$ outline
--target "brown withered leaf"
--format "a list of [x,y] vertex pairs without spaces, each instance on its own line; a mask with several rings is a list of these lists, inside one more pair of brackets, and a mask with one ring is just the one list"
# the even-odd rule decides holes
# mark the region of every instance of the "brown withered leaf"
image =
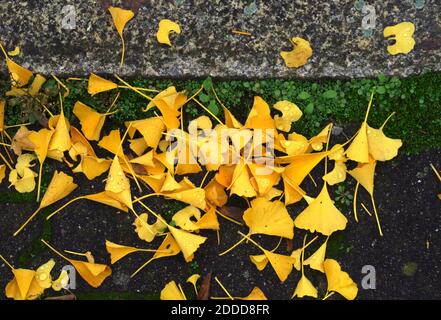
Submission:
[[50,297],[45,298],[44,300],[77,300],[77,297],[73,294],[70,294],[66,295]]
[[243,219],[244,209],[238,207],[232,206],[223,206],[220,210],[221,213],[239,222],[244,223],[245,223]]
[[209,272],[209,273],[204,276],[200,289],[198,293],[197,300],[208,300],[209,298],[211,281],[212,275],[212,271]]
[[292,252],[294,248],[293,245],[293,241],[294,240],[285,238],[286,246],[286,251],[288,252]]

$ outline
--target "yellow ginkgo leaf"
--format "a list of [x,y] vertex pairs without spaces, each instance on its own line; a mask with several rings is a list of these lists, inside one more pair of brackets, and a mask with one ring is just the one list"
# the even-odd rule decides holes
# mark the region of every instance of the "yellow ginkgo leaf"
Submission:
[[244,212],[243,219],[249,228],[250,234],[262,234],[278,236],[290,239],[292,239],[294,234],[294,223],[285,206],[282,202],[277,200],[272,202],[262,197],[259,197],[251,201],[251,208],[249,208]]
[[153,257],[148,260],[131,275],[131,277],[133,277],[137,274],[152,261],[158,259],[166,257],[168,257],[176,255],[181,251],[179,245],[171,234],[172,233],[168,233],[161,244],[156,251]]
[[181,186],[170,173],[171,172],[167,172],[162,186],[160,190],[160,192],[169,192],[178,191],[183,188]]
[[259,96],[255,96],[254,99],[253,106],[248,116],[245,124],[245,128],[252,129],[275,129],[275,125],[273,120],[270,114],[270,109],[268,105],[264,100],[264,99]]
[[[183,208],[173,215],[172,220],[175,222],[176,226],[177,226],[184,230],[192,232],[197,230],[199,229],[197,225],[196,224],[197,219],[198,221],[201,217],[200,210],[197,208],[193,206],[188,206],[184,208]],[[191,218],[196,218],[196,222],[191,220]]]
[[84,147],[85,147],[87,151],[86,153],[87,155],[97,157],[93,148],[90,144],[86,137],[76,128],[72,126],[71,125],[70,131],[72,144],[80,144]]
[[309,230],[311,232],[319,232],[327,236],[338,230],[343,230],[346,228],[347,220],[345,216],[336,208],[329,194],[326,183],[325,183],[319,195],[298,215],[294,221],[294,223],[297,228]]
[[221,207],[227,203],[228,199],[228,197],[225,191],[225,187],[223,186],[214,179],[212,179],[204,188],[207,201],[214,205],[218,207]]
[[307,296],[317,298],[318,294],[317,290],[307,277],[303,274],[302,275],[297,285],[294,293],[292,297],[292,298],[296,297],[301,298]]
[[402,22],[396,25],[386,27],[383,32],[384,37],[390,40],[394,40],[394,44],[388,46],[387,48],[388,52],[392,55],[401,54],[407,54],[412,51],[415,45],[415,41],[413,37],[415,30],[415,25],[411,22]]
[[[160,117],[151,117],[153,118],[148,118],[131,122],[132,123],[131,128],[133,130],[130,136],[132,139],[136,129],[140,133],[149,147],[156,149],[162,137],[162,134],[165,128],[164,120]],[[130,124],[126,123],[126,127]]]
[[273,108],[277,110],[282,112],[282,116],[276,115],[274,118],[275,124],[277,129],[281,131],[288,132],[291,130],[291,126],[292,122],[298,121],[301,117],[303,113],[302,112],[297,105],[289,101],[284,100],[280,101],[273,105]]
[[197,282],[200,278],[200,275],[198,274],[194,274],[189,277],[188,277],[186,281],[187,283],[191,283],[193,285],[196,295],[198,294],[197,286]]
[[125,45],[123,34],[123,31],[125,26],[134,16],[134,15],[133,11],[111,6],[108,9],[112,17],[113,21],[114,24],[120,37],[122,42],[122,46],[121,61],[120,66],[124,65]]
[[159,25],[158,30],[156,35],[158,43],[165,44],[171,46],[171,43],[169,37],[169,35],[172,31],[180,35],[181,31],[179,24],[168,19],[162,19],[159,23]]
[[26,269],[13,269],[14,279],[10,281],[7,285],[5,289],[5,294],[7,298],[11,298],[15,300],[33,300],[39,297],[44,292],[44,288],[40,287],[35,277],[35,271]]
[[13,49],[15,50],[9,51],[8,50],[8,55],[11,57],[18,56],[20,54],[20,50],[21,51],[19,46],[17,46]]
[[[287,279],[293,268],[294,261],[293,257],[280,254],[270,251],[265,249],[255,241],[247,235],[240,232],[237,232],[243,236],[242,242],[245,238],[260,249],[264,253],[265,258],[260,255],[249,256],[251,260],[259,270],[263,270],[268,262],[269,262],[275,271],[279,279],[283,282]],[[235,245],[221,255],[226,253],[236,246]]]
[[105,242],[107,252],[110,254],[111,258],[111,264],[115,263],[127,255],[131,253],[138,252],[156,252],[156,250],[146,249],[137,248],[128,246],[120,245],[106,240],[106,244]]
[[225,118],[225,125],[229,128],[240,128],[243,126],[234,116],[227,108],[223,107],[224,114]]
[[70,125],[67,119],[66,119],[62,110],[60,115],[52,117],[49,121],[49,127],[51,128],[52,125],[54,125],[54,133],[49,144],[48,151],[55,151],[63,153],[69,149],[71,145],[70,132]]
[[386,136],[383,131],[384,126],[386,122],[378,129],[374,129],[367,125],[367,135],[369,147],[369,152],[372,157],[378,161],[387,161],[397,156],[398,150],[402,145],[401,139],[393,139]]
[[327,246],[328,237],[324,243],[310,256],[305,260],[303,264],[305,265],[309,265],[312,269],[317,270],[323,273],[324,273],[323,263],[325,259],[326,250]]
[[218,221],[216,212],[214,207],[211,207],[196,223],[196,225],[198,229],[202,229],[219,230],[220,228],[219,221]]
[[81,156],[81,161],[77,167],[73,169],[73,172],[76,173],[82,172],[90,180],[92,180],[107,171],[108,171],[112,161],[105,159],[97,158],[93,156],[86,156]]
[[335,161],[334,164],[334,169],[330,172],[323,176],[322,179],[327,182],[331,186],[339,183],[345,181],[346,177],[346,166],[344,162],[339,161]]
[[320,151],[323,149],[323,145],[328,141],[329,131],[330,131],[332,127],[332,123],[330,123],[324,128],[315,136],[310,139],[309,142],[311,148],[315,151]]
[[79,186],[73,182],[73,178],[63,172],[55,171],[51,181],[50,182],[40,204],[40,207],[43,208],[48,206],[64,198],[68,195]]
[[104,124],[106,116],[105,114],[101,114],[95,111],[83,103],[79,101],[77,101],[74,106],[73,111],[75,115],[80,121],[81,125],[81,129],[85,137],[89,140],[99,141],[101,130]]
[[347,157],[352,160],[361,163],[367,163],[369,160],[369,148],[367,130],[367,123],[363,122],[357,134],[346,151]]
[[102,148],[114,154],[116,154],[121,143],[121,138],[119,129],[116,129],[111,131],[108,135],[103,137],[99,142],[98,145]]
[[160,296],[160,300],[186,300],[186,298],[182,292],[178,287],[175,281],[170,281],[172,282],[167,283],[163,289],[161,291]]
[[251,198],[257,195],[256,191],[250,181],[250,176],[248,172],[248,167],[242,159],[235,167],[232,179],[231,194],[237,194],[238,196]]
[[358,164],[358,166],[352,170],[348,171],[349,174],[359,183],[365,188],[368,193],[372,196],[374,191],[374,180],[375,174],[376,162],[374,159],[370,158],[368,163],[362,163]]
[[271,264],[280,280],[280,281],[284,282],[288,277],[292,270],[294,261],[292,257],[280,254],[275,253],[268,251],[264,252],[268,259],[270,264]]
[[163,117],[163,121],[167,128],[168,129],[175,129],[179,127],[180,123],[178,119],[181,114],[180,110],[183,105],[187,102],[187,98],[184,92],[177,92],[175,87],[171,86],[157,94],[153,99],[147,106],[143,111],[147,111],[153,107],[157,107],[160,111]]
[[177,200],[191,205],[203,210],[206,208],[205,193],[204,189],[200,188],[194,188],[192,189],[165,194],[163,195],[169,198]]
[[9,267],[14,276],[12,280],[7,283],[5,290],[5,294],[7,298],[11,298],[17,300],[28,300],[35,299],[39,296],[44,292],[44,288],[40,287],[35,277],[36,273],[34,270],[24,269],[15,269],[4,257],[0,255],[0,259]]
[[46,81],[46,78],[39,74],[37,74],[34,79],[30,87],[29,88],[28,92],[32,97],[36,97],[38,93],[39,93],[42,86]]
[[14,234],[15,237],[20,231],[24,229],[29,222],[35,217],[40,210],[64,198],[79,186],[73,182],[73,178],[63,172],[55,171],[51,181],[50,182],[39,206],[39,207],[26,221]]
[[27,69],[16,63],[11,59],[9,57],[1,43],[0,44],[0,48],[2,51],[5,57],[7,66],[11,77],[11,81],[14,87],[21,87],[27,85],[29,81],[32,76],[33,75],[31,71]]
[[282,167],[274,167],[264,164],[248,163],[248,167],[253,177],[250,179],[251,183],[255,182],[255,188],[261,196],[263,196],[272,189],[273,186],[277,184],[280,178],[280,174],[283,172],[284,168]]
[[167,228],[167,226],[161,219],[157,219],[155,223],[151,224],[148,224],[147,219],[148,221],[148,214],[146,213],[142,213],[144,214],[139,215],[133,224],[135,227],[135,231],[140,239],[146,241],[146,242],[150,242],[162,231]]
[[99,93],[111,90],[118,88],[117,84],[109,80],[103,78],[99,76],[92,73],[91,73],[88,80],[88,93],[92,95],[92,96],[98,93]]
[[26,193],[31,192],[35,189],[36,185],[35,178],[38,175],[30,169],[26,167],[25,166],[22,170],[22,176],[18,175],[18,170],[15,170],[15,169],[10,172],[9,179],[10,184],[19,192],[22,193]]
[[61,291],[62,289],[67,287],[69,283],[69,275],[66,270],[62,270],[58,278],[52,282],[52,289],[55,291]]
[[257,287],[254,287],[250,294],[244,297],[238,298],[241,300],[267,300],[267,298],[261,289]]
[[2,164],[0,166],[0,185],[3,180],[5,176],[6,172],[6,165]]
[[265,254],[261,254],[259,255],[250,255],[249,257],[251,261],[257,268],[260,271],[264,270],[267,265],[269,261],[266,255]]
[[37,132],[31,131],[27,137],[27,138],[34,147],[34,151],[38,158],[40,163],[39,178],[37,194],[37,201],[41,200],[40,199],[40,189],[42,173],[43,164],[48,154],[49,144],[54,133],[54,130],[50,130],[43,128]]
[[168,227],[170,231],[180,248],[187,263],[188,262],[192,261],[194,253],[196,252],[200,245],[204,243],[207,238],[202,236],[192,234],[186,231],[178,229],[169,225]]
[[330,259],[326,259],[323,264],[328,284],[327,292],[336,292],[340,294],[344,297],[349,300],[354,300],[357,295],[358,291],[357,285],[350,277],[346,272],[342,271],[340,266],[336,260]]
[[85,281],[90,285],[95,288],[99,287],[106,278],[111,275],[112,271],[107,265],[77,260],[71,259],[62,254],[46,242],[46,241],[40,240],[50,249],[59,256],[67,261],[74,266],[76,270]]
[[51,271],[55,265],[55,261],[51,258],[48,262],[40,266],[36,271],[35,277],[39,286],[46,289],[51,287],[52,286],[52,282]]
[[111,197],[119,201],[129,208],[131,209],[133,208],[130,188],[130,184],[129,179],[125,176],[124,172],[121,167],[119,160],[117,156],[115,156],[110,167],[108,177],[106,182],[105,189],[106,193]]
[[351,160],[361,163],[365,163],[369,162],[369,146],[367,128],[368,127],[367,122],[370,110],[372,105],[373,99],[374,94],[372,92],[366,113],[365,118],[358,132],[355,137],[346,151],[346,156]]
[[[24,126],[20,126],[20,127],[14,136],[11,145],[13,150],[16,155],[21,155],[22,151],[25,150],[30,151],[34,151],[35,147],[35,146],[28,138],[32,131],[30,131]],[[1,107],[1,102],[0,105]]]
[[16,171],[20,177],[23,177],[25,173],[25,169],[28,169],[34,166],[35,164],[31,163],[36,159],[36,156],[33,154],[22,154],[18,156],[15,167]]
[[155,165],[153,161],[153,158],[154,154],[153,150],[150,150],[150,151],[143,155],[136,158],[130,160],[130,164],[131,163],[139,164],[145,166],[154,167]]
[[287,67],[292,68],[297,68],[302,66],[306,64],[313,53],[313,51],[308,41],[302,38],[298,37],[294,37],[290,40],[295,48],[291,51],[281,51],[281,55]]

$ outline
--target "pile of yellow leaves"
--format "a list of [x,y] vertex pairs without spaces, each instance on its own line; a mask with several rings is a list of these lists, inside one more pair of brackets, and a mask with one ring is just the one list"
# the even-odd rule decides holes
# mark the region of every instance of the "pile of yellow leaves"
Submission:
[[[380,221],[374,199],[374,177],[376,164],[394,158],[402,144],[401,140],[387,137],[383,130],[390,116],[379,129],[369,126],[368,119],[373,100],[372,95],[364,120],[356,134],[343,144],[330,145],[332,124],[326,125],[318,135],[308,138],[295,132],[295,124],[304,114],[294,102],[280,101],[271,106],[257,95],[244,125],[224,106],[224,122],[214,115],[196,98],[171,86],[151,97],[147,94],[156,90],[134,87],[116,75],[114,81],[91,74],[88,80],[88,92],[93,95],[112,90],[130,90],[145,98],[144,112],[154,108],[156,116],[129,120],[122,129],[103,134],[107,117],[112,115],[117,98],[106,113],[100,113],[79,100],[72,111],[77,119],[72,123],[64,116],[63,102],[69,91],[66,85],[54,76],[60,88],[58,115],[46,109],[50,119],[46,128],[31,130],[24,125],[19,128],[6,151],[8,157],[13,158],[8,149],[17,155],[15,165],[0,152],[4,165],[0,166],[0,182],[9,168],[9,182],[18,192],[30,192],[37,188],[38,209],[14,232],[15,237],[36,217],[39,211],[67,197],[78,187],[72,176],[84,175],[90,181],[106,175],[101,190],[93,194],[83,194],[66,202],[46,218],[52,218],[73,202],[85,200],[93,201],[133,215],[133,230],[147,245],[159,237],[164,238],[158,248],[139,248],[126,244],[118,244],[109,239],[104,243],[113,265],[129,254],[140,253],[150,256],[143,265],[133,272],[133,277],[155,259],[165,259],[182,253],[183,261],[190,262],[207,239],[206,229],[217,235],[219,244],[220,216],[242,225],[219,212],[232,195],[243,198],[248,207],[242,216],[247,233],[240,232],[241,240],[231,248],[219,254],[223,256],[245,241],[250,248],[249,262],[261,271],[269,265],[281,283],[298,271],[300,279],[291,297],[319,297],[318,291],[308,278],[308,268],[322,272],[329,285],[324,299],[336,292],[348,299],[355,299],[358,290],[357,286],[336,260],[327,259],[327,242],[334,232],[344,230],[349,222],[348,217],[336,207],[329,191],[330,187],[344,181],[348,177],[355,178],[354,215],[357,222],[357,195],[360,184],[370,196],[372,208],[381,235]],[[7,296],[16,299],[35,299],[48,287],[58,288],[63,287],[65,276],[51,283],[50,272],[54,263],[50,261],[36,271],[11,268],[15,278],[7,286]],[[99,287],[112,272],[108,265],[95,263],[91,253],[64,252],[86,257],[88,261],[74,260],[67,257],[45,242],[54,253],[74,266],[82,278],[93,287]],[[44,80],[6,57],[12,81],[11,90],[14,94],[34,94]],[[294,239],[301,229],[305,230],[304,244],[287,255],[265,248],[254,239],[253,235],[263,235],[283,239]],[[146,204],[150,196],[179,201],[187,205],[169,221]],[[66,164],[66,172],[54,172],[52,179],[40,202],[40,187],[43,164],[48,158]],[[308,195],[301,185],[313,169],[324,162],[324,172],[320,189]],[[190,121],[187,130],[183,126],[186,104],[193,101],[213,117],[202,116]],[[298,51],[284,55],[294,64],[302,63],[302,55],[310,56],[310,47],[299,39],[293,39]],[[186,299],[182,288],[173,281],[167,284],[161,294],[162,299]],[[110,9],[121,38],[123,27],[133,16],[124,12]],[[157,39],[167,43],[170,30],[179,33],[180,29],[170,22],[163,22]],[[267,298],[256,286],[245,299]],[[187,175],[199,172],[206,174],[198,186]],[[295,213],[289,205],[305,201],[305,209]],[[318,239],[321,244],[315,252],[307,252],[308,246]],[[107,151],[109,156],[101,159],[94,150],[98,147]],[[211,138],[220,132],[227,132],[227,139]],[[197,275],[189,280],[197,291]],[[256,133],[262,134],[257,144],[253,140]],[[305,242],[309,233],[314,235],[313,241]],[[259,156],[252,156],[257,149],[262,151]],[[7,105],[1,101],[2,114]],[[327,172],[331,160],[334,168]],[[356,165],[348,170],[348,162]],[[2,123],[1,131],[8,137]],[[271,144],[277,152],[271,153]],[[232,297],[217,280],[228,296]],[[273,162],[261,162],[271,158]],[[98,142],[94,148],[91,142]]]

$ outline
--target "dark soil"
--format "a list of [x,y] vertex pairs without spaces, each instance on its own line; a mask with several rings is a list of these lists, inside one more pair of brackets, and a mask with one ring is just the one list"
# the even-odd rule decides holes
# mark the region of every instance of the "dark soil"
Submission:
[[[384,234],[380,238],[374,218],[367,215],[362,208],[358,208],[359,224],[354,221],[351,205],[338,205],[349,221],[346,231],[331,236],[327,255],[335,258],[359,285],[359,299],[441,299],[441,272],[439,262],[441,258],[441,201],[436,197],[441,191],[441,185],[429,167],[430,162],[441,169],[441,150],[434,150],[418,155],[401,155],[387,163],[378,163],[375,181],[375,196]],[[119,212],[115,209],[85,200],[78,201],[55,216],[50,223],[44,223],[43,216],[54,210],[70,199],[79,195],[103,191],[105,174],[91,182],[85,179],[83,175],[75,175],[75,181],[81,186],[70,195],[41,214],[16,237],[12,237],[13,233],[38,205],[34,202],[19,202],[11,199],[0,203],[0,253],[17,267],[35,268],[53,257],[57,263],[53,272],[54,276],[67,263],[39,244],[39,239],[43,236],[56,248],[81,252],[92,251],[97,262],[109,264],[110,260],[105,248],[105,240],[132,246],[154,248],[158,247],[162,239],[157,239],[149,244],[139,240],[132,225],[134,218],[132,213]],[[154,299],[167,282],[174,280],[183,284],[188,296],[192,297],[192,287],[184,282],[188,276],[196,272],[203,275],[211,271],[218,277],[234,296],[245,296],[257,285],[270,299],[290,299],[301,273],[294,271],[285,283],[281,283],[270,266],[260,273],[250,261],[247,255],[260,253],[251,243],[241,245],[222,258],[217,255],[240,239],[239,230],[246,233],[247,228],[238,226],[220,217],[221,229],[219,246],[215,231],[202,232],[208,239],[197,252],[193,263],[186,264],[181,254],[177,256],[154,261],[133,279],[129,276],[152,254],[138,253],[129,255],[112,266],[112,275],[98,289],[94,289],[77,276],[77,288],[73,291],[79,298],[120,299]],[[376,269],[376,290],[363,290],[361,284],[363,276],[362,267],[370,264]],[[176,211],[176,204],[161,198],[151,198],[146,203],[155,210],[166,215],[166,210]],[[303,185],[310,195],[316,196],[320,188],[324,165],[319,165],[312,173],[320,187],[315,188],[308,178]],[[307,275],[318,288],[322,298],[327,288],[324,275],[307,269]],[[266,248],[272,249],[279,240],[274,237],[252,236]],[[7,266],[0,265],[0,288],[4,288],[12,276]],[[294,248],[300,247],[305,232],[295,229]],[[226,296],[213,279],[211,287],[211,296]],[[288,207],[294,217],[306,206],[302,204]],[[369,199],[360,187],[359,200],[371,208]],[[3,182],[0,195],[12,194]],[[353,194],[354,182],[345,182],[346,188]],[[277,252],[287,253],[286,243],[282,242]],[[68,173],[66,166],[56,163],[54,167],[63,168]],[[315,247],[324,242],[321,236]],[[201,176],[195,176],[193,181],[197,183]],[[141,207],[137,207],[137,212],[142,212]],[[336,294],[331,299],[340,298]],[[56,295],[49,290],[49,295]]]

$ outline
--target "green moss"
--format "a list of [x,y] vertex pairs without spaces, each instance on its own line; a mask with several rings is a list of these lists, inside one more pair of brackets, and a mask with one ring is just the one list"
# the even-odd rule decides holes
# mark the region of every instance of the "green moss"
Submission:
[[[441,147],[441,118],[433,115],[441,114],[441,73],[430,73],[405,78],[389,77],[381,75],[373,79],[335,80],[258,80],[254,81],[232,80],[157,80],[132,80],[132,85],[160,90],[174,84],[178,90],[186,90],[188,95],[194,94],[204,84],[204,89],[199,97],[210,110],[220,113],[219,118],[223,118],[221,106],[217,103],[211,88],[215,89],[222,102],[243,122],[252,106],[253,96],[260,95],[271,105],[280,100],[288,100],[296,103],[304,111],[304,117],[293,126],[293,130],[308,136],[316,134],[329,120],[340,126],[352,123],[360,123],[363,119],[371,91],[376,93],[369,119],[371,126],[379,127],[389,114],[395,111],[395,115],[385,128],[385,133],[390,136],[403,139],[404,143],[403,150],[408,153],[418,153],[428,149]],[[81,81],[69,81],[70,94],[65,101],[65,112],[76,125],[78,120],[72,117],[72,108],[75,102],[79,100],[104,113],[108,109],[116,95],[116,91],[105,92],[91,97],[87,92],[87,80]],[[128,89],[122,89],[116,108],[118,112],[109,118],[108,124],[113,128],[119,128],[123,121],[143,118],[154,115],[154,110],[144,113],[141,109],[147,105],[146,99]],[[193,102],[185,105],[184,121],[186,125],[190,119],[207,113]],[[56,88],[51,81],[45,85],[45,93],[48,97],[48,106],[56,113],[60,107],[53,92]],[[9,125],[24,120],[17,117],[20,113],[20,103],[6,109],[6,119]],[[0,93],[4,92],[9,86],[8,82],[3,80],[0,84]]]

